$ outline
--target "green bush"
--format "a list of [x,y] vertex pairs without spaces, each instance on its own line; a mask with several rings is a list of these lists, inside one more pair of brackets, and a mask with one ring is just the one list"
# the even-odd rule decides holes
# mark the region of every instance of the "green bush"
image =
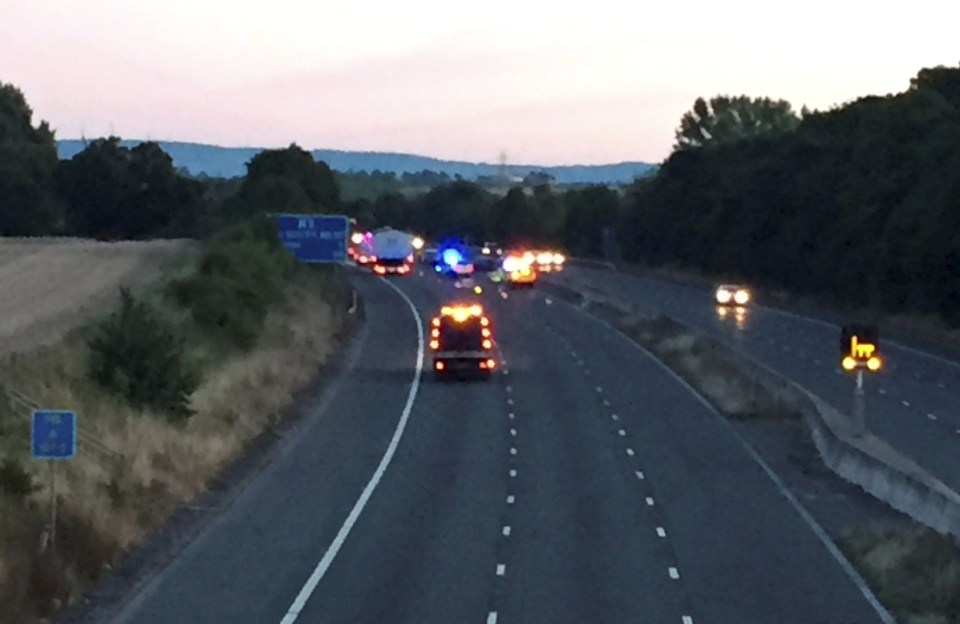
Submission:
[[190,416],[189,397],[197,386],[196,376],[189,371],[184,358],[184,345],[171,326],[144,302],[136,300],[127,289],[121,289],[121,302],[118,310],[100,324],[89,341],[91,353],[90,373],[98,384],[122,396],[134,406],[140,408],[152,408],[165,411],[174,419]]
[[231,345],[245,350],[253,347],[261,333],[270,307],[284,301],[285,289],[295,269],[295,261],[278,242],[274,225],[261,219],[256,219],[228,228],[210,242],[194,274],[171,283],[166,292],[181,306],[188,309],[199,326],[225,340]]
[[21,499],[30,495],[40,488],[34,484],[32,477],[16,459],[6,458],[0,464],[0,493],[14,498]]

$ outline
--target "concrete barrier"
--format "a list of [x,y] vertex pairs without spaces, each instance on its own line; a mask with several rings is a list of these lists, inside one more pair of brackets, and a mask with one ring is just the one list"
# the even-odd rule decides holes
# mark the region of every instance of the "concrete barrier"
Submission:
[[631,316],[673,325],[675,329],[693,334],[717,356],[764,390],[778,407],[799,415],[807,426],[822,461],[834,473],[917,521],[945,535],[950,535],[960,546],[960,495],[922,468],[909,458],[801,385],[783,377],[760,362],[674,319],[621,302],[597,292],[550,284],[545,289],[568,301],[577,302],[580,307],[621,327],[624,319]]

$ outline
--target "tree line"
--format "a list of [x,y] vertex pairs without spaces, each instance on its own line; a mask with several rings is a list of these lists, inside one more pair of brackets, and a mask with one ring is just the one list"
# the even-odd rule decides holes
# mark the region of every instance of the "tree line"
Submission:
[[[783,100],[722,95],[698,100],[679,122],[674,150],[655,174],[623,187],[592,185],[559,190],[546,178],[532,177],[501,195],[477,183],[423,172],[399,177],[385,172],[337,174],[298,146],[261,152],[250,161],[245,178],[226,180],[184,177],[156,144],[145,143],[127,150],[115,139],[98,139],[70,161],[58,161],[52,132],[45,123],[31,126],[31,113],[21,93],[10,85],[0,85],[0,235],[76,235],[110,239],[204,235],[235,218],[269,211],[349,214],[363,228],[385,225],[416,231],[432,239],[455,235],[476,242],[493,239],[503,244],[560,246],[573,255],[695,268],[720,276],[883,311],[932,313],[960,326],[960,66],[921,69],[902,94],[865,97],[825,111],[794,110]],[[430,185],[429,191],[410,193],[412,184]]]
[[829,298],[846,304],[888,312],[937,314],[953,325],[960,324],[960,67],[923,68],[902,94],[865,97],[824,112],[804,112],[801,119],[783,124],[774,132],[745,134],[721,141],[681,142],[654,177],[634,184],[626,198],[620,235],[629,259],[655,265],[673,263],[741,277],[760,285]]

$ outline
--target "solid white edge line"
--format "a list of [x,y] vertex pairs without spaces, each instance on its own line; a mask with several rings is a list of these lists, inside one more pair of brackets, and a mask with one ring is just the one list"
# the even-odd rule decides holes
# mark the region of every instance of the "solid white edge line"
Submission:
[[[710,413],[714,415],[735,438],[747,453],[774,483],[778,490],[790,503],[845,572],[880,618],[884,624],[897,624],[895,619],[879,601],[858,571],[842,553],[823,528],[790,491],[782,480],[769,466],[748,442],[742,437],[725,417],[721,414],[698,392],[685,380],[645,348],[606,321],[570,305],[574,309],[599,323],[612,329],[623,339],[659,366],[692,394]],[[653,502],[648,498],[648,505]]]
[[418,340],[416,369],[402,414],[388,446],[378,466],[326,552],[323,556],[282,619],[280,624],[294,624],[303,608],[332,563],[383,476],[395,453],[408,421],[418,391],[424,363],[424,344],[423,321],[414,304],[406,294],[389,281],[381,277],[382,281],[399,294],[409,307],[416,322]]

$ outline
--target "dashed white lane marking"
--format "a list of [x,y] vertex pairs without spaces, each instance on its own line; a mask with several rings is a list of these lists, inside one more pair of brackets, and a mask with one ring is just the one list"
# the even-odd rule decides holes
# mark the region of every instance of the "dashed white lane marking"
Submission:
[[910,406],[910,402],[906,400],[902,400],[902,404],[904,407],[908,407]]
[[931,413],[927,413],[927,418],[933,421],[935,421],[937,420],[937,416],[935,414]]
[[602,393],[603,391],[602,387],[598,386],[596,388],[596,392],[598,393]]
[[651,497],[646,497],[645,501],[648,506],[654,506],[654,499]]
[[585,368],[584,371],[585,375],[589,376],[590,375],[591,375],[589,368]]
[[512,386],[508,385],[505,388],[508,393],[512,392]]
[[682,624],[693,624],[693,618],[690,616],[686,615],[682,616]]
[[626,451],[628,455],[632,457],[633,456],[635,455],[634,451],[632,448],[628,448]]
[[938,382],[937,384],[938,388],[943,389],[947,388],[946,387],[946,384],[943,382]]
[[579,360],[578,358],[577,363],[580,366],[584,366],[584,364],[583,360]]
[[819,365],[821,364],[821,360],[818,358],[814,358],[814,360],[813,360],[815,365]]
[[517,436],[517,432],[516,429],[511,428],[510,430],[510,434],[512,437],[516,437]]
[[612,416],[611,417],[614,421],[618,421],[619,420],[619,416],[615,413],[610,415]]
[[505,376],[509,376],[509,370],[504,369],[503,372],[503,373]]
[[511,478],[515,478],[517,476],[517,472],[515,469],[511,469],[509,473],[509,474]]
[[610,402],[608,399],[604,398],[602,402],[605,407],[609,407],[610,406]]
[[507,400],[507,404],[509,405],[513,405],[514,404],[514,400],[512,398],[508,398]]
[[640,480],[644,480],[644,473],[641,471],[636,471],[635,473],[638,479]]
[[510,452],[511,455],[515,455],[517,454],[517,450],[515,447],[511,447]]
[[661,527],[657,527],[656,530],[657,535],[661,538],[665,538],[666,534],[665,530]]
[[486,624],[497,624],[497,618],[498,620],[497,612],[495,611],[491,611],[488,615],[486,622]]
[[506,537],[510,536],[511,532],[511,528],[509,525],[505,525],[502,529],[502,535]]
[[679,579],[679,573],[676,567],[670,567],[669,566],[668,571],[670,578],[675,579]]
[[505,564],[498,564],[496,570],[496,575],[501,577],[505,575]]
[[513,495],[508,495],[506,500],[507,504],[509,504],[511,505],[515,503],[515,496]]
[[620,429],[618,432],[621,437],[626,436],[626,432],[625,429]]
[[887,391],[885,388],[879,388],[878,391],[879,394],[884,395],[888,392]]
[[307,580],[281,620],[281,624],[293,624],[298,618],[307,602],[327,571],[349,535],[353,527],[382,478],[394,455],[407,425],[417,394],[423,369],[424,357],[424,344],[423,321],[414,304],[406,294],[388,280],[382,280],[403,299],[413,314],[417,331],[417,355],[414,376],[398,423],[382,459],[328,548]]
[[513,412],[509,412],[511,413],[508,413],[508,418],[512,420],[515,419],[515,415]]

